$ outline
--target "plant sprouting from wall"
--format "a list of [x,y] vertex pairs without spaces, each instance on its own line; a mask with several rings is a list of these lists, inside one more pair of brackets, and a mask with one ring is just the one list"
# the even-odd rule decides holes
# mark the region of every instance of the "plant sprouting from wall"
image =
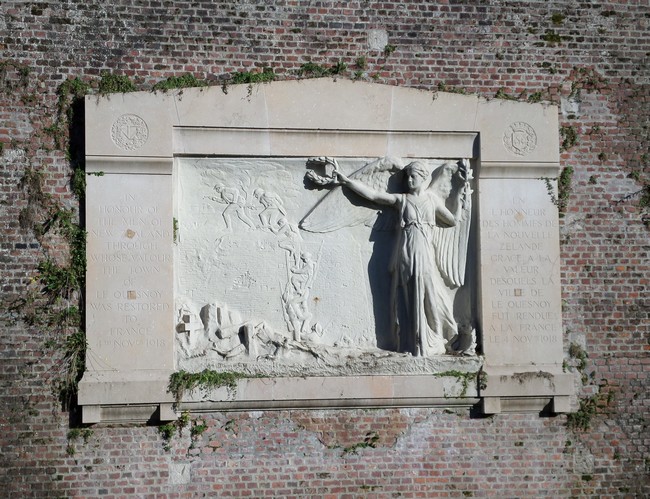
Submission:
[[340,75],[347,70],[347,65],[341,61],[340,61],[328,67],[316,64],[312,62],[308,62],[302,65],[298,71],[298,76],[313,77],[320,77]]
[[181,76],[171,76],[165,80],[157,83],[153,87],[153,91],[167,91],[176,89],[180,89],[196,87],[203,87],[208,86],[206,82],[198,79],[192,73],[188,73]]
[[571,148],[577,144],[578,140],[578,135],[575,128],[572,126],[562,126],[560,129],[561,146],[561,150],[565,151]]
[[261,72],[238,72],[232,73],[230,81],[231,84],[250,84],[263,83],[270,82],[276,79],[276,75],[272,68],[268,67],[264,67]]
[[168,387],[168,391],[173,394],[177,402],[181,400],[184,393],[196,389],[208,390],[222,387],[226,387],[230,395],[234,395],[237,387],[237,380],[247,377],[245,374],[236,372],[219,372],[206,369],[198,373],[192,373],[181,370],[171,375]]
[[101,72],[98,88],[98,93],[103,95],[107,94],[132,92],[136,90],[135,84],[125,75],[120,75],[107,72]]

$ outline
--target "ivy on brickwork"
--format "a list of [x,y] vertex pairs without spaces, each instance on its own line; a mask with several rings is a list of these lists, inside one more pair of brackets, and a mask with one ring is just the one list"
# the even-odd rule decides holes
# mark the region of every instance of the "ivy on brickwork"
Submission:
[[83,444],[87,444],[93,434],[92,430],[87,428],[83,429],[74,428],[70,430],[67,434],[67,438],[68,444],[66,448],[66,454],[69,456],[74,456],[76,453],[76,448],[75,446],[79,439],[83,440]]
[[562,151],[566,151],[574,146],[578,143],[578,136],[575,127],[571,126],[561,126],[560,130],[561,148]]
[[641,185],[641,188],[624,196],[621,200],[621,202],[636,198],[638,199],[638,206],[641,213],[642,222],[645,226],[650,228],[650,178],[649,180],[646,173],[645,179],[643,173],[650,171],[650,159],[649,154],[645,153],[641,155],[639,169],[633,169],[627,176]]
[[615,392],[613,388],[609,386],[606,379],[597,384],[594,381],[594,371],[588,372],[588,355],[582,346],[576,343],[571,343],[568,350],[569,359],[564,361],[563,370],[572,370],[580,375],[582,385],[596,391],[591,395],[580,398],[578,411],[567,415],[567,427],[574,431],[585,431],[591,428],[592,423],[595,417],[600,414],[608,414],[615,397]]
[[[46,347],[58,352],[60,356],[52,373],[52,387],[65,407],[69,407],[76,394],[78,382],[84,371],[87,345],[83,328],[83,291],[85,284],[86,254],[86,234],[79,222],[77,211],[64,205],[62,201],[46,191],[46,168],[36,166],[39,148],[43,151],[59,150],[63,152],[72,172],[69,186],[80,202],[85,194],[85,181],[83,141],[83,98],[95,88],[101,94],[136,90],[127,77],[103,72],[98,82],[90,82],[79,77],[67,79],[57,88],[55,108],[47,108],[40,127],[36,126],[32,138],[22,143],[16,142],[11,145],[23,151],[28,164],[20,184],[26,195],[27,203],[18,216],[19,227],[32,232],[44,252],[44,258],[37,264],[35,277],[30,281],[27,292],[12,301],[8,308],[18,318],[51,334],[45,343]],[[9,63],[0,63],[0,82],[5,90],[27,89],[30,84],[28,69]],[[21,102],[34,104],[31,98],[22,98]]]
[[[541,177],[546,186],[547,192],[551,199],[551,201],[558,209],[559,216],[561,219],[565,215],[570,195],[572,191],[572,181],[574,170],[571,166],[564,167],[557,179],[552,179],[547,177]],[[557,197],[555,194],[555,190],[552,181],[557,180]]]
[[177,431],[180,435],[185,427],[186,428],[191,422],[190,413],[187,411],[183,411],[177,420],[160,426],[157,428],[159,433],[163,439],[163,448],[167,451],[171,450],[171,441]]
[[[35,284],[40,285],[38,289],[32,286],[28,293],[12,305],[13,309],[20,312],[23,319],[29,324],[52,330],[56,333],[44,345],[62,353],[51,385],[66,407],[70,404],[76,392],[77,383],[84,371],[85,363],[86,340],[82,327],[82,295],[85,279],[86,256],[85,252],[86,234],[78,222],[76,213],[71,209],[63,206],[53,195],[45,192],[45,170],[29,167],[25,172],[21,184],[27,196],[27,204],[18,215],[21,228],[32,231],[45,251],[45,258],[38,263]],[[74,139],[73,122],[75,111],[84,95],[90,91],[90,85],[78,78],[64,82],[57,90],[57,101],[51,124],[42,128],[45,135],[51,138],[56,149],[64,149],[73,171],[71,182],[74,194],[82,198],[83,190],[78,177],[83,174],[83,154]],[[65,257],[46,249],[51,246],[56,250],[59,244],[64,244],[68,249]],[[47,244],[52,238],[59,243]]]
[[[631,200],[637,200],[637,204],[641,217],[641,221],[646,227],[650,227],[650,181],[647,174],[650,166],[650,156],[644,151],[639,157],[631,160],[627,167],[629,172],[628,177],[638,183],[641,187],[618,199],[617,204]],[[574,67],[568,79],[571,83],[569,99],[580,101],[582,92],[602,92],[610,89],[610,82],[593,67]],[[564,125],[560,129],[561,147],[562,151],[566,151],[579,144],[578,130],[573,126]],[[597,155],[598,161],[603,162],[608,161],[608,154],[601,151]],[[596,125],[591,127],[591,134],[601,132],[600,126]],[[589,180],[590,185],[596,183],[596,176],[591,176]],[[569,119],[576,117],[569,115]],[[644,128],[648,132],[647,124]]]
[[31,71],[28,66],[12,61],[0,61],[0,88],[9,92],[28,87],[29,77]]

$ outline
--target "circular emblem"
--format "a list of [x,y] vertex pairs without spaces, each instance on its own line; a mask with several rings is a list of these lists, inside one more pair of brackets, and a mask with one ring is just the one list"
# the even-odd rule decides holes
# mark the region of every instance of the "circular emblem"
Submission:
[[111,137],[116,146],[122,149],[130,151],[140,148],[147,140],[149,132],[145,121],[137,115],[131,114],[124,114],[117,119],[113,124],[111,128]]
[[524,122],[514,122],[505,131],[503,139],[504,145],[507,150],[517,155],[522,156],[529,154],[535,149],[537,142],[537,137],[533,128],[528,124]]

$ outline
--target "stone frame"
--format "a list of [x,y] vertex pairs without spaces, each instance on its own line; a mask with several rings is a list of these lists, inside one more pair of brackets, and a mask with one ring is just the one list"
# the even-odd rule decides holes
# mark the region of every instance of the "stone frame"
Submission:
[[[480,402],[483,413],[510,411],[538,411],[569,412],[574,376],[563,373],[558,214],[546,188],[560,172],[557,107],[397,87],[344,80],[318,79],[155,93],[143,92],[86,98],[86,213],[88,234],[87,309],[88,363],[78,391],[84,422],[160,419],[175,419],[176,409],[213,410],[357,407],[473,406]],[[174,370],[173,341],[168,337],[172,320],[173,280],[173,205],[174,157],[213,155],[253,156],[470,157],[477,163],[479,264],[479,319],[483,333],[481,366],[456,359],[437,376],[376,376],[240,379],[235,391],[219,388],[207,392],[195,390],[176,403],[166,387]],[[149,243],[159,261],[156,274],[141,276],[156,293],[157,305],[130,315],[142,328],[147,340],[137,341],[119,355],[102,342],[117,310],[105,304],[110,295],[127,299],[129,279],[123,279],[129,265],[101,265],[102,245],[120,244],[103,224],[117,205],[140,216],[132,221],[157,228]],[[499,310],[499,306],[518,306],[527,287],[513,288],[501,276],[506,268],[498,255],[510,252],[509,246],[498,247],[499,240],[521,236],[543,239],[524,248],[536,260],[537,272],[549,278],[542,285],[539,280],[533,286],[551,312],[543,320],[545,335],[520,335],[528,340],[513,345],[514,332],[526,327],[537,332],[536,325]],[[499,225],[499,218],[515,212],[537,214],[545,232],[521,232]],[[492,300],[496,296],[513,292],[515,297],[508,301]],[[505,200],[504,190],[525,195]],[[465,377],[450,374],[458,369],[470,373]],[[518,268],[510,265],[514,277]]]

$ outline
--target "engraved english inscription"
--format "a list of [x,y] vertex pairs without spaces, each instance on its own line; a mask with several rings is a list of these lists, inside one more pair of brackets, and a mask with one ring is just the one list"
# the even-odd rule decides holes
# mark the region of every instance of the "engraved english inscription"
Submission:
[[[159,197],[160,190],[144,186],[144,182],[155,183],[161,180],[148,176],[130,175],[127,182],[117,174],[111,178],[111,184],[120,183],[119,188],[97,189],[99,199],[95,199],[89,208],[88,237],[88,307],[87,323],[91,350],[97,355],[89,361],[103,362],[107,364],[94,366],[98,370],[116,368],[124,361],[130,367],[142,363],[143,367],[150,361],[160,365],[156,352],[169,347],[169,340],[163,332],[172,315],[172,294],[170,289],[172,266],[171,242],[173,238],[169,198]],[[105,177],[98,177],[93,182],[101,182]],[[165,190],[164,183],[160,182],[159,189]]]

